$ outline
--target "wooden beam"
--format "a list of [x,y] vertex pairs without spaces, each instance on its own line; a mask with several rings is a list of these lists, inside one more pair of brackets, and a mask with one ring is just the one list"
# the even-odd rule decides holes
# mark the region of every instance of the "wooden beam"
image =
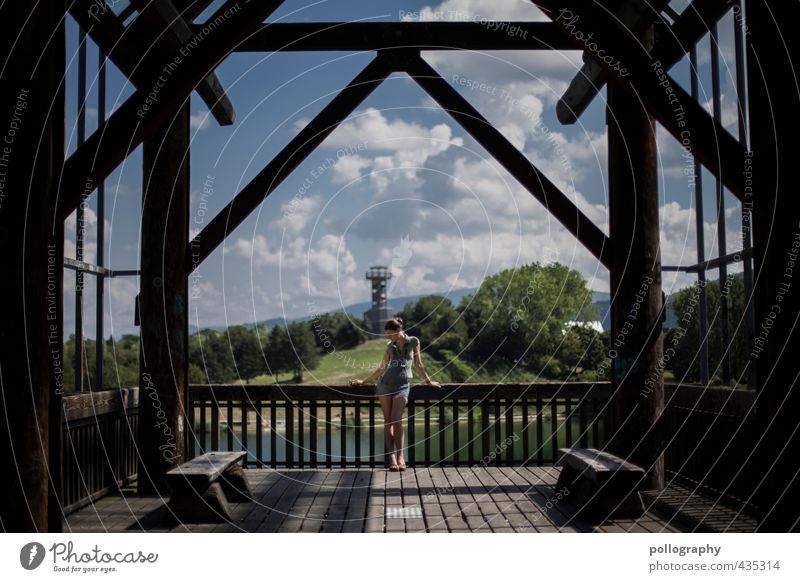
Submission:
[[[150,72],[151,80],[143,85],[104,122],[98,128],[66,161],[61,179],[57,217],[65,219],[96,186],[98,182],[104,179],[144,140],[169,121],[194,88],[246,37],[250,35],[282,2],[278,0],[243,4],[230,0],[221,8],[227,11],[228,16],[220,20],[203,38],[198,40],[170,73]],[[173,55],[165,55],[165,64],[174,63]]]
[[758,532],[800,532],[800,431],[800,376],[798,364],[800,349],[800,262],[800,219],[796,210],[797,168],[795,149],[797,139],[796,118],[800,105],[800,96],[796,88],[797,71],[796,58],[800,51],[800,39],[795,28],[800,19],[800,3],[748,0],[744,3],[749,32],[747,49],[748,91],[752,155],[745,169],[752,173],[752,186],[746,203],[752,210],[754,269],[753,301],[755,309],[756,336],[749,350],[749,365],[756,367],[756,413],[761,435],[755,452],[760,462],[762,486],[752,493],[760,508]]
[[[423,50],[568,50],[575,48],[551,22],[497,21],[484,24],[479,22],[328,22],[306,23],[272,23],[262,26],[257,32],[237,46],[236,52],[317,51],[368,51],[398,48],[412,48]],[[201,30],[202,25],[192,25],[192,31]]]
[[[605,75],[602,68],[589,52],[585,52],[586,59],[579,72],[572,80],[567,90],[557,104],[556,109],[557,117],[562,124],[573,124],[591,102],[605,83]],[[664,0],[652,2],[644,0],[626,0],[615,13],[620,24],[626,27],[638,38],[658,17],[658,11],[668,2]]]
[[463,97],[417,54],[405,64],[404,69],[416,82],[514,177],[605,266],[610,265],[608,253],[609,241],[603,232],[521,152],[512,144]]
[[186,254],[188,272],[192,272],[224,241],[228,234],[246,219],[318,145],[339,126],[371,92],[393,72],[391,60],[386,54],[380,54],[360,73],[305,127],[227,204],[191,242]]
[[[646,468],[646,489],[662,489],[664,485],[664,465],[663,452],[666,446],[661,427],[656,423],[664,408],[662,311],[663,307],[661,273],[657,155],[655,123],[638,100],[616,85],[610,85],[608,91],[609,195],[611,254],[610,278],[612,302],[611,334],[612,380],[616,423],[608,447],[616,454]],[[652,43],[652,31],[645,33],[645,40]]]
[[187,22],[193,22],[214,0],[172,0],[172,4],[180,13],[183,19]]
[[0,528],[3,532],[60,533],[63,514],[59,497],[61,484],[61,396],[64,392],[63,311],[63,281],[64,221],[53,221],[55,183],[64,157],[65,121],[65,29],[64,6],[56,2],[7,2],[0,4],[0,52],[3,56],[2,89],[0,93],[0,242],[4,256],[3,281],[0,287],[0,390],[0,465],[5,469],[0,488]]
[[[436,388],[423,384],[413,385],[410,396],[411,400],[449,401],[454,400],[485,400],[502,399],[515,400],[523,398],[533,399],[540,398],[545,401],[555,398],[571,398],[591,400],[606,400],[612,397],[611,383],[604,382],[528,383],[524,384],[495,382],[495,383],[442,384],[442,388]],[[191,400],[215,401],[222,402],[230,400],[259,401],[295,401],[303,400],[310,401],[341,400],[343,393],[355,399],[363,399],[374,398],[375,385],[362,385],[356,386],[342,385],[284,384],[278,385],[232,384],[190,385]]]
[[[96,0],[74,0],[69,6],[70,14],[117,67],[139,88],[151,82],[150,67],[163,58],[179,56],[178,51],[182,43],[174,34],[165,34],[165,23],[153,17],[153,7],[139,16],[127,29],[111,9],[102,10]],[[209,107],[215,118],[222,125],[231,125],[235,117],[232,105],[225,94],[215,74],[211,72],[197,87],[198,94]],[[143,65],[143,56],[147,59],[148,65]]]
[[[169,0],[131,0],[140,12],[128,28],[128,35],[135,38],[140,37],[147,38],[147,34],[154,35],[153,48],[145,54],[144,68],[148,68],[150,61],[156,61],[156,67],[163,56],[156,53],[166,50],[177,57],[180,46],[186,46],[195,35],[190,29],[187,22]],[[208,106],[215,119],[223,126],[232,124],[235,120],[235,110],[216,75],[212,72],[195,88],[198,94]],[[202,26],[197,33],[198,36],[202,34]]]
[[610,80],[621,87],[642,102],[653,117],[684,147],[689,149],[740,201],[744,197],[745,181],[741,168],[746,156],[745,148],[672,78],[666,72],[665,64],[652,56],[630,32],[618,26],[615,20],[592,0],[533,0],[537,5],[544,10],[571,40],[576,48],[590,48],[603,58],[600,62]]
[[188,375],[188,280],[181,250],[189,236],[190,156],[189,148],[191,111],[186,101],[168,127],[164,127],[160,135],[146,140],[143,145],[143,185],[140,290],[139,298],[141,327],[138,438],[139,469],[138,492],[142,494],[167,492],[165,474],[175,465],[185,461],[186,455],[188,424],[186,420]]
[[[693,0],[669,28],[665,25],[659,28],[654,49],[655,57],[664,64],[664,70],[669,70],[707,33],[713,23],[717,22],[727,11],[732,10],[729,0]],[[606,83],[605,74],[594,59],[590,59],[573,80],[572,84],[591,85],[585,95],[580,94],[581,87],[570,88],[557,106],[557,114],[560,121],[565,124],[574,123]],[[581,73],[585,77],[582,82]],[[595,71],[600,71],[599,75]]]

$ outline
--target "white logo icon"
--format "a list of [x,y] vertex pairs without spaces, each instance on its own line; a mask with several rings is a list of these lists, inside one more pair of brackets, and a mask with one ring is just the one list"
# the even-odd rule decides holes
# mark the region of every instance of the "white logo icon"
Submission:
[[45,557],[45,547],[41,544],[34,541],[23,546],[20,552],[20,562],[23,568],[27,570],[33,570],[40,566]]

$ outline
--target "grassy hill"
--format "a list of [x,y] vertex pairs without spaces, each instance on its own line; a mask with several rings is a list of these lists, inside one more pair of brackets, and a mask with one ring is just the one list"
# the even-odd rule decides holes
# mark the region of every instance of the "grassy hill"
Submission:
[[[381,361],[387,340],[383,339],[374,339],[365,342],[354,348],[343,350],[335,350],[323,356],[317,369],[303,372],[303,384],[316,385],[343,385],[353,378],[365,380]],[[500,382],[509,383],[547,382],[548,380],[528,371],[523,371],[518,370],[497,370],[493,371],[481,370],[471,376],[468,383]],[[423,365],[432,379],[444,383],[454,382],[452,368],[456,366],[462,369],[472,370],[469,365],[455,357],[447,362],[440,362],[423,352]],[[274,378],[269,375],[263,375],[251,380],[250,384],[266,384],[274,382]],[[279,383],[292,383],[292,374],[281,374],[278,378]],[[418,372],[414,370],[413,384],[420,380]]]

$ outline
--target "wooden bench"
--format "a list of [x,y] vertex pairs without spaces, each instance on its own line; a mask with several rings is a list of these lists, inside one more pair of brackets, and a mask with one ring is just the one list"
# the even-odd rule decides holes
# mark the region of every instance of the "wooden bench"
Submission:
[[643,468],[610,453],[591,448],[587,449],[564,448],[559,450],[560,457],[558,463],[562,468],[555,490],[560,492],[565,486],[568,493],[564,501],[577,507],[576,515],[583,517],[609,519],[639,517],[644,513],[644,505],[639,493],[646,473]]
[[252,495],[243,468],[243,461],[246,451],[238,452],[209,452],[184,463],[167,472],[166,479],[172,491],[168,505],[178,519],[185,522],[212,522],[227,521],[231,519],[229,502],[252,501]]

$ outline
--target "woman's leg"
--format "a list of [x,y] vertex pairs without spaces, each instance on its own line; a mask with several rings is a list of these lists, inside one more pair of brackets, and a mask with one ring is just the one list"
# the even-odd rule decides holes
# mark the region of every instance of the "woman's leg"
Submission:
[[393,425],[394,447],[397,451],[397,458],[398,464],[404,464],[404,459],[403,449],[404,447],[404,432],[402,420],[403,412],[406,405],[407,399],[399,396],[392,398],[391,416]]
[[384,436],[385,450],[390,456],[389,464],[393,464],[395,455],[394,446],[392,415],[392,396],[378,396],[384,419]]

